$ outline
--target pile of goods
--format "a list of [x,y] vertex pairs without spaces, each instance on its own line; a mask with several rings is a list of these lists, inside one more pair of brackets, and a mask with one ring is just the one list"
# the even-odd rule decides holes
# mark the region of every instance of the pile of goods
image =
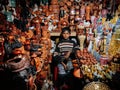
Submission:
[[116,29],[116,31],[113,35],[111,39],[111,41],[108,52],[110,54],[108,55],[114,56],[117,54],[115,53],[120,53],[120,29]]
[[97,63],[97,61],[93,55],[87,51],[87,48],[84,48],[82,52],[82,50],[79,50],[79,52],[76,52],[77,59],[73,60],[72,61],[74,68],[78,68],[78,62],[77,62],[79,59],[80,64],[85,65],[93,65]]
[[111,80],[112,79],[112,75],[115,74],[115,71],[112,71],[112,67],[108,65],[101,65],[98,63],[94,65],[82,65],[81,69],[83,73],[84,77],[90,80],[97,80],[104,81]]
[[87,52],[88,53],[86,53],[83,55],[80,56],[82,57],[80,61],[83,65],[93,65],[97,63],[97,61],[93,55]]
[[118,29],[120,28],[116,29],[116,31],[113,35],[111,41],[109,49],[109,51],[108,51],[110,56],[112,56],[112,59],[111,63],[112,71],[120,71],[120,29]]

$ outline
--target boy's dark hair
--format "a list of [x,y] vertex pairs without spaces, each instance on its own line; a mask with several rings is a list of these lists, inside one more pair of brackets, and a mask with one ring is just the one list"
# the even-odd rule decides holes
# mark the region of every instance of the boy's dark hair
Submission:
[[68,31],[70,34],[71,32],[69,27],[64,27],[63,29],[62,27],[62,32],[60,33],[65,33],[63,32]]

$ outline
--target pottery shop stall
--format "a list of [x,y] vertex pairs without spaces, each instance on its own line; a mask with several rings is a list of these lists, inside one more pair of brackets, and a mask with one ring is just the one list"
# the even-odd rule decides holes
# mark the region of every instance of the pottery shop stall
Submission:
[[[100,62],[97,61],[93,55],[84,49],[84,50],[79,52],[80,57],[79,58],[72,61],[73,63],[74,69],[75,71],[73,73],[75,76],[76,77],[80,78],[80,74],[89,82],[96,80],[94,81],[100,81],[105,82],[103,81],[107,82],[105,81],[110,80],[112,79],[112,75],[115,74],[116,70],[113,70],[113,65],[112,65],[108,63],[104,63],[104,64]],[[80,62],[80,67],[79,65]],[[79,63],[78,61],[79,59]],[[78,72],[80,73],[77,73]]]
[[[89,90],[88,86],[87,85],[87,84],[96,83],[100,83],[104,84],[109,88],[104,89],[107,90],[111,90],[115,88],[116,86],[117,88],[120,86],[117,86],[119,81],[119,79],[118,78],[116,79],[115,77],[119,77],[119,74],[117,74],[120,70],[120,65],[119,60],[118,60],[120,56],[119,56],[120,54],[116,56],[114,56],[118,58],[113,58],[112,61],[105,63],[98,62],[90,53],[85,53],[87,54],[83,53],[83,54],[80,52],[79,52],[81,57],[78,59],[76,59],[72,61],[74,68],[73,74],[75,78],[79,79],[83,79],[84,81],[84,90]],[[108,59],[102,59],[105,60],[104,62],[106,62],[106,60],[110,60]],[[116,83],[116,85],[111,85],[114,83]],[[97,87],[92,87],[93,89],[93,90]],[[98,86],[100,89],[99,85]],[[115,60],[117,61],[114,61]]]
[[[11,85],[11,90],[13,90],[18,87],[21,85],[26,88],[30,90],[35,90],[39,89],[46,90],[53,88],[53,79],[54,77],[52,69],[52,56],[53,54],[61,32],[61,29],[65,27],[69,27],[71,31],[71,39],[75,41],[80,49],[80,56],[79,58],[80,62],[80,66],[78,66],[78,62],[75,60],[73,60],[74,71],[73,75],[78,78],[84,77],[86,83],[90,82],[97,81],[105,83],[112,82],[116,83],[117,86],[113,86],[118,88],[119,84],[118,74],[120,71],[120,5],[119,0],[95,0],[94,2],[91,0],[21,0],[4,0],[6,1],[1,0],[0,5],[0,47],[0,70],[1,74],[0,75],[1,82],[0,81],[1,87],[5,85],[9,86],[9,84]],[[15,80],[14,81],[16,87],[11,83],[3,83],[7,79],[11,78]],[[15,83],[17,79],[16,80],[16,76],[22,75],[23,72],[25,74],[19,77],[22,84]],[[13,74],[9,74],[5,71],[9,71]],[[1,78],[2,77],[7,77],[7,75],[11,75],[6,78]],[[82,74],[80,77],[80,72]],[[7,88],[6,86],[2,88]]]

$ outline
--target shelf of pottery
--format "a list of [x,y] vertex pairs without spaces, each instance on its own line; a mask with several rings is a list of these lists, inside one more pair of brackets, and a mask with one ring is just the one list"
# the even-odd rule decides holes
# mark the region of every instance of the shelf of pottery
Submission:
[[[90,25],[90,21],[89,23],[90,19],[90,7],[88,6],[85,11],[85,5],[79,3],[81,2],[77,2],[73,0],[68,1],[70,0],[66,0],[62,1],[62,0],[58,2],[59,6],[59,9],[56,11],[59,11],[59,15],[57,16],[59,19],[57,24],[56,29],[53,29],[50,31],[54,33],[55,36],[55,33],[53,32],[60,32],[62,27],[69,26],[71,31],[72,32],[76,32],[76,29],[82,28],[83,29],[85,27],[89,27]],[[86,20],[89,22],[85,22],[85,18]],[[83,24],[79,25],[81,21],[81,23]],[[83,7],[81,6],[83,5]],[[83,19],[84,17],[84,21]],[[86,12],[88,13],[85,13]]]

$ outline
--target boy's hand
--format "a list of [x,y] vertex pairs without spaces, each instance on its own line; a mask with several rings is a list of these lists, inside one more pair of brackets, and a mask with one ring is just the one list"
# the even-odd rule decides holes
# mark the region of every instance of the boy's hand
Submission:
[[62,61],[62,65],[63,65],[65,70],[67,70],[68,69],[66,63],[65,65]]

